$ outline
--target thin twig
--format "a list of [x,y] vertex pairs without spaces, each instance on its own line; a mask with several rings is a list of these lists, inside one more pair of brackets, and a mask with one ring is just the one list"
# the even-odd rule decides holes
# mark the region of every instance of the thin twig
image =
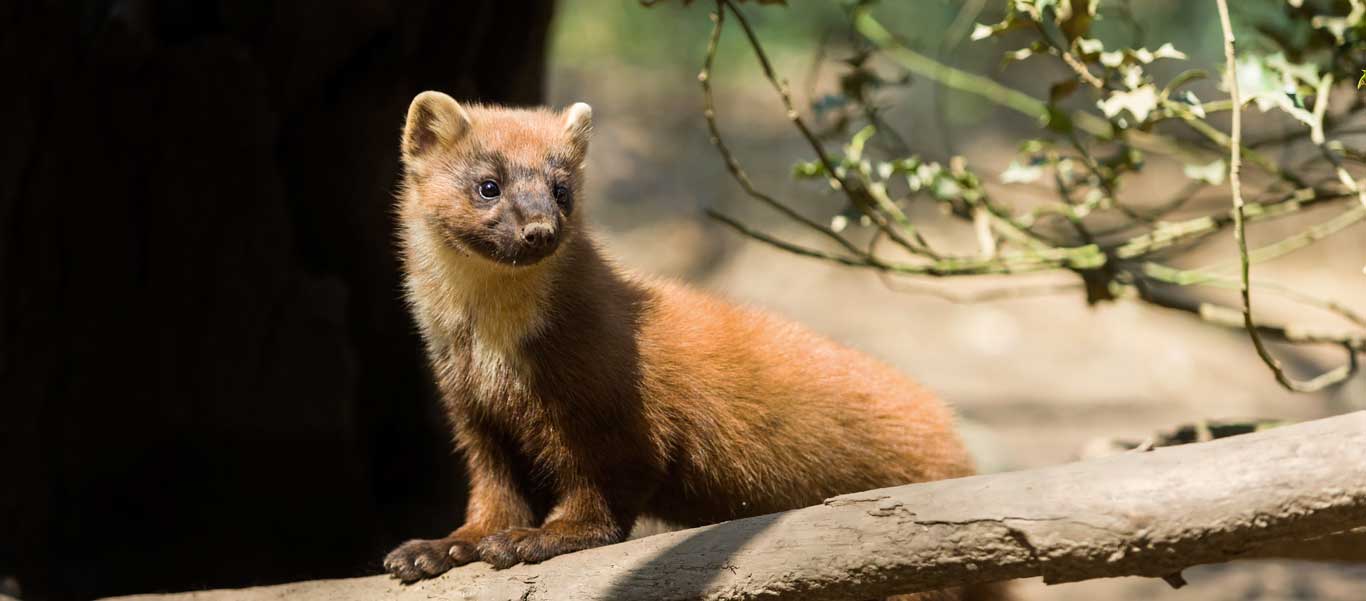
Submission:
[[[1164,223],[1152,230],[1128,239],[1116,245],[1108,247],[1118,259],[1136,259],[1160,251],[1201,240],[1235,224],[1238,210],[1234,209],[1226,213],[1208,215],[1177,222]],[[1315,190],[1295,192],[1278,202],[1254,203],[1246,204],[1243,211],[1244,224],[1290,216],[1331,201],[1355,197],[1356,195]],[[1320,240],[1327,233],[1308,230],[1251,252],[1255,262],[1278,257],[1303,247],[1304,243]],[[1350,211],[1346,220],[1340,216],[1316,227],[1337,231],[1361,218]],[[1198,273],[1218,270],[1212,267],[1189,272]],[[1349,219],[1350,223],[1338,223]]]
[[850,241],[830,228],[805,216],[773,197],[757,189],[724,140],[717,123],[714,99],[711,84],[711,76],[721,34],[724,24],[724,12],[718,2],[718,10],[711,15],[713,26],[709,40],[702,70],[698,76],[703,92],[704,106],[703,115],[710,133],[710,140],[721,154],[727,169],[748,195],[775,209],[787,217],[832,240],[847,250],[857,255],[861,253],[860,249]]
[[[1173,196],[1156,207],[1145,207],[1142,212],[1134,210],[1139,219],[1094,231],[1094,235],[1098,238],[1113,236],[1141,227],[1151,227],[1166,215],[1179,209],[1208,187],[1204,181],[1191,181]],[[1161,223],[1156,227],[1162,227]]]
[[[1250,263],[1260,263],[1279,258],[1312,245],[1366,219],[1366,206],[1354,206],[1324,222],[1315,225],[1276,242],[1253,249],[1249,254]],[[1209,266],[1202,271],[1213,271],[1233,269],[1233,264]]]
[[[1068,130],[1067,136],[1071,144],[1079,155],[1083,164],[1095,178],[1098,186],[1103,193],[1102,201],[1108,198],[1112,207],[1119,209],[1132,219],[1141,220],[1137,214],[1121,206],[1118,196],[1110,180],[1102,173],[1100,163],[1095,160],[1074,130]],[[1087,231],[1085,237],[1087,242],[1091,242],[1095,238]],[[1078,228],[1085,230],[1078,224]]]
[[912,253],[934,257],[933,252],[902,235],[877,208],[876,200],[869,197],[868,191],[861,180],[841,176],[821,142],[809,128],[796,110],[786,83],[779,79],[756,33],[741,10],[730,0],[718,0],[718,12],[723,5],[733,14],[744,32],[765,76],[780,97],[786,111],[786,115],[816,154],[828,175],[847,197],[852,205],[866,215],[896,243]]
[[[1045,296],[1083,290],[1084,286],[1080,283],[1067,283],[1009,286],[1003,286],[979,291],[964,293],[955,292],[935,285],[895,278],[896,273],[888,270],[878,270],[877,276],[885,288],[894,292],[930,296],[944,300],[954,304],[969,304]],[[876,232],[870,238],[867,251],[870,256],[876,256],[878,243],[883,237],[881,232]]]
[[[1258,322],[1253,326],[1260,336],[1267,336],[1288,344],[1329,344],[1341,347],[1347,354],[1347,363],[1300,384],[1315,391],[1324,388],[1352,376],[1359,368],[1358,354],[1366,351],[1366,339],[1358,335],[1321,333],[1306,329],[1281,325]],[[1160,307],[1177,310],[1193,315],[1206,322],[1231,328],[1246,330],[1246,324],[1240,309],[1207,302],[1183,301],[1153,294],[1149,291],[1143,291],[1140,296],[1145,302]]]
[[1085,64],[1071,52],[1065,37],[1056,22],[1056,10],[1051,6],[1046,6],[1043,12],[1043,18],[1036,23],[1039,32],[1047,43],[1055,48],[1065,63],[1080,79],[1088,85],[1099,90],[1105,89],[1105,83],[1093,74]]
[[[1226,136],[1216,128],[1198,117],[1187,108],[1169,100],[1160,101],[1160,105],[1175,111],[1181,119],[1183,123],[1215,144],[1223,148],[1231,149],[1233,142],[1232,138]],[[1259,168],[1271,175],[1289,182],[1298,187],[1305,187],[1307,184],[1295,174],[1282,169],[1273,161],[1239,142],[1239,153]],[[1232,111],[1236,115],[1240,111]]]
[[[1251,285],[1255,289],[1262,290],[1289,298],[1295,302],[1325,310],[1361,328],[1366,328],[1366,316],[1335,300],[1319,298],[1277,283],[1252,281]],[[1187,286],[1192,285],[1234,290],[1240,289],[1241,282],[1238,278],[1212,277],[1192,282],[1174,282],[1154,275],[1150,268],[1157,267],[1157,264],[1147,264],[1142,275],[1150,281],[1179,286]],[[1361,334],[1342,334],[1335,337],[1339,340],[1346,341],[1364,339]],[[1305,328],[1286,328],[1300,330]],[[1360,350],[1366,350],[1365,346]]]
[[718,211],[708,208],[706,212],[708,216],[730,227],[744,235],[786,251],[799,255],[826,260],[849,266],[866,267],[875,267],[879,265],[866,256],[856,257],[848,257],[806,247],[785,241],[749,227],[738,221]]
[[1306,381],[1295,380],[1285,372],[1279,360],[1272,356],[1266,347],[1253,316],[1251,298],[1250,269],[1251,261],[1246,240],[1245,221],[1245,203],[1241,193],[1240,173],[1242,142],[1242,103],[1237,76],[1235,41],[1226,0],[1216,0],[1223,35],[1225,60],[1230,94],[1233,106],[1231,121],[1229,181],[1233,198],[1234,216],[1234,236],[1237,243],[1240,261],[1242,312],[1244,326],[1252,340],[1258,355],[1272,371],[1276,379],[1283,387],[1296,392],[1312,392],[1343,381],[1355,372],[1357,365],[1356,350],[1348,346],[1349,364]]
[[1085,225],[1075,209],[1071,197],[1071,189],[1064,180],[1062,174],[1054,168],[1054,178],[1055,186],[1062,202],[1056,208],[1056,214],[1062,216],[1077,233],[1083,243],[1089,244],[1094,243],[1095,237]]
[[928,263],[903,263],[886,261],[865,254],[858,257],[847,257],[791,243],[757,230],[712,209],[707,209],[708,216],[753,239],[798,255],[830,261],[849,266],[869,268],[881,271],[912,275],[922,275],[939,277],[977,275],[1003,275],[1033,273],[1078,268],[1078,259],[1060,249],[1054,249],[1049,252],[1026,254],[1013,253],[1000,255],[992,259],[985,259],[978,257],[947,257]]
[[917,281],[896,280],[892,272],[880,271],[878,276],[886,288],[895,292],[931,296],[955,304],[973,304],[1047,296],[1084,291],[1084,286],[1079,283],[1067,283],[1009,286],[1005,286],[972,292],[962,293],[944,289],[930,284],[923,284]]

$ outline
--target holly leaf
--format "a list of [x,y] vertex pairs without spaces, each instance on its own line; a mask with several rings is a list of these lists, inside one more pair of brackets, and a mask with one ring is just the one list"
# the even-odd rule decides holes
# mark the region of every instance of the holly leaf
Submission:
[[1183,169],[1184,174],[1191,179],[1205,182],[1212,185],[1220,185],[1224,182],[1227,172],[1227,165],[1223,159],[1218,159],[1206,165],[1185,165]]
[[1008,167],[1000,175],[1000,180],[1002,184],[1021,183],[1028,183],[1036,181],[1042,177],[1043,173],[1043,169],[1040,165],[1026,164],[1022,164],[1017,161],[1012,161]]
[[1121,111],[1128,110],[1140,123],[1146,121],[1149,115],[1158,103],[1158,95],[1155,86],[1148,84],[1129,91],[1112,93],[1109,97],[1099,102],[1099,107],[1106,116],[1112,118],[1118,115]]

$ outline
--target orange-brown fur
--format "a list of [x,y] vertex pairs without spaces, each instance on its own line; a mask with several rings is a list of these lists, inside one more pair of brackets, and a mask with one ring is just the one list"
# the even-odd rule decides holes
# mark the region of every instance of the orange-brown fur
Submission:
[[[585,104],[564,113],[459,105],[443,95],[426,93],[414,101],[404,137],[406,179],[399,206],[410,299],[469,469],[471,488],[466,523],[443,539],[410,541],[386,558],[386,568],[405,581],[429,576],[477,559],[502,567],[623,540],[641,516],[691,526],[797,508],[843,493],[973,473],[970,461],[955,431],[953,413],[941,400],[884,364],[770,314],[734,305],[670,282],[629,275],[605,259],[584,226],[580,196],[589,125]],[[531,260],[515,245],[532,221],[554,228],[558,242],[551,254]],[[491,205],[474,191],[482,178],[501,178],[505,207]],[[556,185],[566,186],[575,201],[554,206],[545,200]]]

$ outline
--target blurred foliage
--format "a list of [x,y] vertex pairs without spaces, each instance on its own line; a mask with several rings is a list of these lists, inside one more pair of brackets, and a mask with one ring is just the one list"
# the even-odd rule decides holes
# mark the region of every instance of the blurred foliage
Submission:
[[[595,0],[586,2],[565,2],[559,9],[552,51],[556,62],[589,67],[611,61],[657,68],[686,63],[689,70],[695,68],[692,64],[704,51],[708,25],[697,6],[688,6],[676,1],[661,1],[650,4],[651,10],[642,10],[642,0]],[[819,39],[827,29],[843,21],[842,11],[833,3],[804,3],[802,9],[781,12],[764,11],[756,15],[756,20],[764,25],[766,34],[775,52],[796,54],[808,52],[810,41]],[[721,60],[745,58],[737,49]]]
[[[1258,334],[1294,344],[1339,344],[1349,355],[1349,364],[1302,384],[1289,381],[1269,355],[1263,355],[1286,386],[1307,391],[1340,382],[1356,370],[1356,354],[1366,350],[1361,330],[1325,333],[1253,320],[1249,295],[1241,309],[1186,300],[1172,289],[1190,285],[1247,288],[1247,265],[1278,258],[1318,242],[1366,219],[1366,196],[1349,168],[1366,163],[1366,153],[1341,141],[1364,106],[1355,92],[1334,96],[1334,90],[1351,91],[1366,67],[1366,1],[1261,0],[1237,3],[1234,25],[1223,30],[1209,0],[1201,19],[1155,27],[1124,0],[1004,0],[989,8],[980,0],[951,5],[951,17],[931,24],[909,4],[860,0],[840,3],[848,45],[836,54],[818,49],[840,73],[834,88],[811,95],[809,107],[794,107],[788,83],[776,73],[751,14],[768,16],[776,11],[717,0],[701,79],[708,125],[730,172],[751,196],[827,240],[834,250],[784,239],[712,210],[713,216],[747,236],[795,253],[889,274],[944,277],[1068,270],[1091,304],[1128,297],[1196,314],[1209,321],[1248,329],[1261,351]],[[722,32],[730,21],[737,24],[769,83],[787,106],[787,118],[809,143],[814,158],[794,166],[794,177],[821,183],[845,198],[844,209],[819,219],[759,190],[724,142],[710,85]],[[958,95],[1023,114],[1035,124],[1034,132],[1019,141],[1017,159],[1002,173],[982,174],[959,155],[941,162],[916,155],[883,116],[896,102],[892,91],[922,80]],[[937,58],[956,51],[965,37],[969,46],[989,46],[1002,70],[1024,61],[1052,63],[1045,93],[1029,93]],[[1288,134],[1249,142],[1220,128],[1234,106],[1230,99],[1197,97],[1230,89],[1235,80],[1243,102],[1272,120],[1278,114],[1298,125]],[[1190,181],[1175,197],[1156,199],[1125,193],[1131,178],[1142,173],[1150,160],[1177,161]],[[1250,250],[1242,245],[1244,227],[1313,210],[1334,210],[1337,214],[1289,237]],[[1241,244],[1237,260],[1194,268],[1174,266],[1197,244],[1229,230]],[[1366,328],[1366,320],[1341,304],[1266,285],[1264,290],[1334,312],[1357,328]],[[970,250],[926,236],[925,220],[968,228],[977,244]],[[1251,179],[1261,201],[1247,204],[1227,191],[1230,166],[1246,161]],[[1223,195],[1233,208],[1170,221],[1195,196]],[[1216,60],[1224,35],[1239,37],[1233,76]],[[1271,150],[1306,141],[1315,149],[1313,160],[1294,162]],[[1056,200],[1026,202],[1014,198],[1012,190],[1050,193]],[[1189,31],[1189,45],[1155,36]],[[800,14],[826,3],[809,3],[780,12]],[[791,46],[794,29],[780,35]],[[1196,88],[1203,79],[1220,84]],[[809,35],[807,45],[825,44]]]
[[[659,0],[648,4],[638,0],[594,0],[562,2],[556,15],[555,36],[551,50],[555,63],[572,66],[592,66],[598,61],[616,61],[642,66],[667,69],[680,64],[692,71],[703,54],[710,25],[705,17],[714,0],[693,0],[687,4],[677,0]],[[781,62],[790,60],[805,64],[821,41],[838,35],[840,43],[855,33],[848,29],[847,12],[839,0],[809,0],[766,5],[749,0],[741,4],[750,8],[752,22],[763,31],[766,50]],[[914,2],[893,2],[879,8],[879,14],[902,35],[929,45],[937,40],[958,14],[959,0],[918,0]],[[962,61],[987,67],[1000,57],[987,47],[964,47]],[[1154,0],[1151,10],[1156,18],[1171,18],[1174,23],[1182,21],[1180,3],[1173,0]],[[752,60],[744,47],[720,48],[717,61],[723,65]]]

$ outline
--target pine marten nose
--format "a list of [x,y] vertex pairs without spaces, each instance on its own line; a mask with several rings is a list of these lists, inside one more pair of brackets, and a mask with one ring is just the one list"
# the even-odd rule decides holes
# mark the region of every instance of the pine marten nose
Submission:
[[522,238],[527,245],[534,248],[540,248],[548,246],[554,242],[556,235],[555,229],[550,225],[543,223],[532,223],[523,227],[522,232]]

